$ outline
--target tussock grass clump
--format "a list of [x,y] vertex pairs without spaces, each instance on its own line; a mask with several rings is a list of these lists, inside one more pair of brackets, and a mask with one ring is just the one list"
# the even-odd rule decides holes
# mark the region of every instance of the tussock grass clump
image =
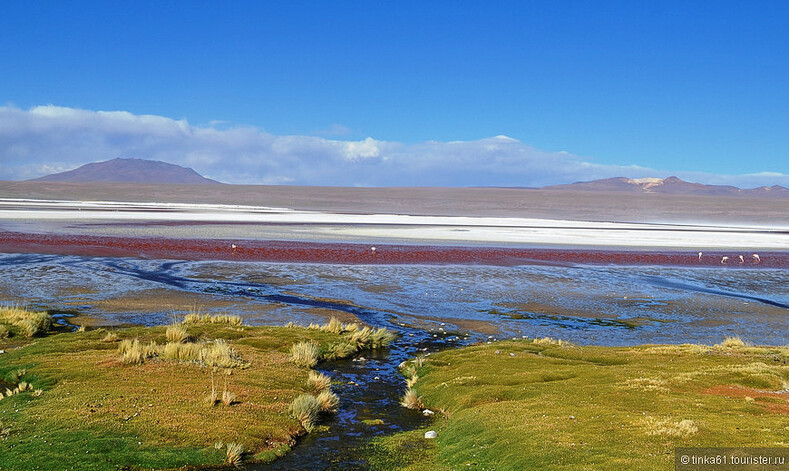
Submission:
[[236,467],[240,467],[243,461],[243,456],[245,449],[243,445],[239,443],[229,442],[227,444],[226,453],[227,463]]
[[311,342],[300,342],[292,345],[290,352],[290,361],[298,366],[310,368],[314,367],[318,362],[320,355],[320,351],[318,346]]
[[10,336],[10,332],[7,326],[0,324],[0,339],[4,339],[9,337]]
[[240,316],[223,314],[218,315],[200,314],[199,311],[193,311],[185,316],[183,323],[186,324],[225,324],[239,326],[243,324],[243,320]]
[[374,332],[372,328],[368,327],[364,327],[360,329],[355,331],[350,334],[349,339],[350,343],[356,344],[361,349],[368,345],[370,342],[371,337]]
[[746,346],[745,342],[739,337],[734,337],[728,336],[717,346],[725,348],[740,348]]
[[[230,391],[228,389],[227,381],[225,381],[224,387],[221,399],[221,402],[226,406],[230,406],[236,402],[236,395]],[[213,388],[213,374],[212,376],[212,390]]]
[[168,342],[181,343],[186,342],[189,338],[187,330],[183,325],[171,325],[166,328],[166,338]]
[[[6,324],[16,327],[22,335],[29,338],[48,331],[52,322],[51,316],[46,312],[36,312],[17,307],[0,307],[0,324]],[[10,330],[6,327],[6,331]]]
[[361,326],[357,323],[349,323],[343,325],[343,331],[346,332],[353,332],[361,328]]
[[550,337],[545,337],[543,338],[537,338],[533,339],[533,343],[539,345],[548,345],[565,346],[572,345],[568,342],[564,341],[560,339],[554,339]]
[[319,393],[316,398],[320,405],[322,412],[332,412],[336,411],[339,405],[339,397],[332,391],[327,389]]
[[406,391],[400,403],[404,407],[410,409],[420,409],[424,408],[423,402],[416,392],[413,388],[409,387]]
[[378,328],[371,334],[370,339],[370,348],[375,349],[386,347],[392,343],[396,339],[396,335],[395,333],[384,328]]
[[320,327],[320,330],[337,334],[344,332],[344,327],[342,323],[336,317],[332,317],[328,323]]
[[113,332],[107,332],[107,333],[102,339],[103,342],[115,342],[119,340],[119,338],[117,334]]
[[127,339],[120,342],[118,350],[124,363],[139,364],[150,358],[157,357],[161,359],[182,362],[194,362],[203,364],[207,366],[225,368],[245,368],[249,365],[241,359],[225,340],[217,339],[212,342],[199,344],[170,342],[164,345],[157,345],[154,341],[147,345],[142,345],[138,339],[131,340]]
[[214,342],[206,345],[200,350],[200,361],[206,365],[224,368],[244,367],[248,366],[223,339],[216,339]]
[[235,403],[236,401],[236,395],[226,389],[223,392],[221,400],[224,405],[229,406]]
[[201,354],[202,350],[201,345],[189,343],[181,343],[171,342],[166,344],[161,348],[160,355],[162,358],[182,362],[199,362],[201,359]]
[[324,353],[323,358],[327,360],[335,360],[349,357],[358,351],[359,347],[357,344],[346,341],[342,341],[329,345]]
[[118,353],[122,354],[122,362],[129,364],[141,364],[146,358],[143,353],[143,348],[138,339],[131,340],[127,339],[121,342],[118,348]]
[[[34,389],[33,385],[24,381],[23,381],[18,384],[16,388],[12,389],[6,388],[4,393],[0,393],[0,399],[24,392],[29,391],[33,391]],[[37,391],[42,391],[39,389],[33,394],[36,398],[42,394]]]
[[322,373],[317,371],[311,370],[308,375],[308,379],[307,383],[311,390],[317,393],[330,389],[331,385],[331,378]]
[[[211,376],[211,391],[209,395],[205,399],[209,404],[212,407],[216,405],[218,401],[218,397],[215,385],[213,371],[212,369]],[[220,446],[218,449],[222,447]]]
[[685,437],[693,435],[698,432],[698,428],[694,422],[694,421],[686,419],[676,422],[666,419],[656,419],[652,417],[648,417],[646,421],[647,435],[652,436]]
[[345,329],[344,340],[334,343],[326,347],[322,357],[327,360],[335,360],[349,357],[358,352],[365,349],[374,349],[386,347],[393,342],[396,337],[394,333],[384,328],[374,329],[366,326],[361,328],[358,324],[346,324],[343,328]]
[[419,356],[412,363],[408,364],[405,363],[401,364],[401,372],[406,379],[406,384],[408,389],[410,389],[415,385],[419,378],[417,371],[417,367],[421,365],[423,361],[423,357]]
[[419,376],[414,372],[412,375],[406,378],[406,385],[409,389],[413,387],[417,382],[419,378]]
[[307,432],[311,432],[314,428],[318,421],[322,406],[319,400],[314,396],[310,394],[302,394],[294,399],[289,408],[289,412],[294,418],[298,420]]

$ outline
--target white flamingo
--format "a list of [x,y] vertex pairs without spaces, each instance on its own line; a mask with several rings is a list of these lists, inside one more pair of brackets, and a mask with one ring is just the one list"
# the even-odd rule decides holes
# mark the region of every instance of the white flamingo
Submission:
[[740,259],[739,263],[742,264],[744,263],[744,259],[743,255],[739,255],[739,261]]
[[235,253],[235,252],[237,248],[236,244],[231,244],[231,252],[234,253]]
[[376,251],[376,247],[374,246],[372,246],[371,249],[372,252],[375,252]]
[[702,254],[703,254],[700,250],[698,253],[698,260],[701,261],[702,259]]
[[760,258],[758,254],[752,254],[753,261],[757,264],[760,263]]
[[722,257],[720,264],[727,264],[729,259],[729,257],[727,256]]

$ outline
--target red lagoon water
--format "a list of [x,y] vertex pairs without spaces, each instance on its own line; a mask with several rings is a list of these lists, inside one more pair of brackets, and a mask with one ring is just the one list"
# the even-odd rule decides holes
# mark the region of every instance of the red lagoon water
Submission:
[[[494,265],[551,264],[599,264],[693,266],[717,266],[723,268],[789,268],[789,252],[759,252],[760,262],[756,264],[751,252],[723,251],[707,251],[699,261],[698,252],[674,251],[538,248],[461,246],[401,245],[375,244],[375,250],[371,244],[217,239],[151,238],[49,234],[30,234],[0,230],[0,252],[119,257],[132,257],[158,259],[252,261],[353,264],[471,264]],[[725,265],[720,262],[725,255],[730,258]],[[744,263],[739,263],[740,254],[744,259]]]

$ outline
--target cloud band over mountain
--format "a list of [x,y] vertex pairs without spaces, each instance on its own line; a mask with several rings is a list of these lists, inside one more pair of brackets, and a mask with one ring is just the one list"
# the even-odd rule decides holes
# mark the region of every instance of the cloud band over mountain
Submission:
[[436,142],[409,144],[372,139],[351,141],[304,135],[278,136],[250,126],[221,127],[192,125],[186,121],[151,115],[137,115],[123,111],[95,111],[47,105],[24,110],[11,106],[0,107],[0,180],[22,180],[72,169],[86,163],[120,157],[159,160],[193,168],[203,175],[227,183],[356,186],[539,186],[619,176],[635,178],[674,174],[691,181],[749,187],[764,185],[789,185],[789,175],[773,172],[744,175],[717,175],[713,173],[686,172],[676,169],[650,169],[637,166],[602,165],[564,152],[541,151],[509,137],[499,136],[472,141]]

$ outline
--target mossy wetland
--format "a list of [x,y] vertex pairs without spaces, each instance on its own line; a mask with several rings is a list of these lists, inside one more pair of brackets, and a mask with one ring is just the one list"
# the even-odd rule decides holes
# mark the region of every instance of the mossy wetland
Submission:
[[[4,266],[16,278],[1,285],[4,301],[55,316],[51,324],[28,335],[19,320],[0,319],[7,332],[0,342],[0,387],[18,391],[0,400],[0,469],[231,469],[238,465],[248,469],[672,469],[675,446],[786,446],[789,432],[789,349],[758,344],[787,345],[785,308],[760,302],[760,298],[786,304],[785,272],[764,270],[759,284],[745,284],[744,270],[725,276],[684,269],[671,272],[693,288],[708,284],[725,295],[657,286],[667,275],[642,268],[583,297],[586,287],[603,282],[616,268],[584,270],[538,267],[353,267],[177,262],[57,257],[19,256]],[[168,304],[168,293],[197,295],[217,300],[217,307]],[[131,312],[96,308],[135,295],[138,303]],[[484,321],[496,332],[468,329]],[[437,431],[436,439],[425,439],[427,431]],[[403,402],[409,387],[413,398]],[[506,281],[516,273],[519,283]]]

